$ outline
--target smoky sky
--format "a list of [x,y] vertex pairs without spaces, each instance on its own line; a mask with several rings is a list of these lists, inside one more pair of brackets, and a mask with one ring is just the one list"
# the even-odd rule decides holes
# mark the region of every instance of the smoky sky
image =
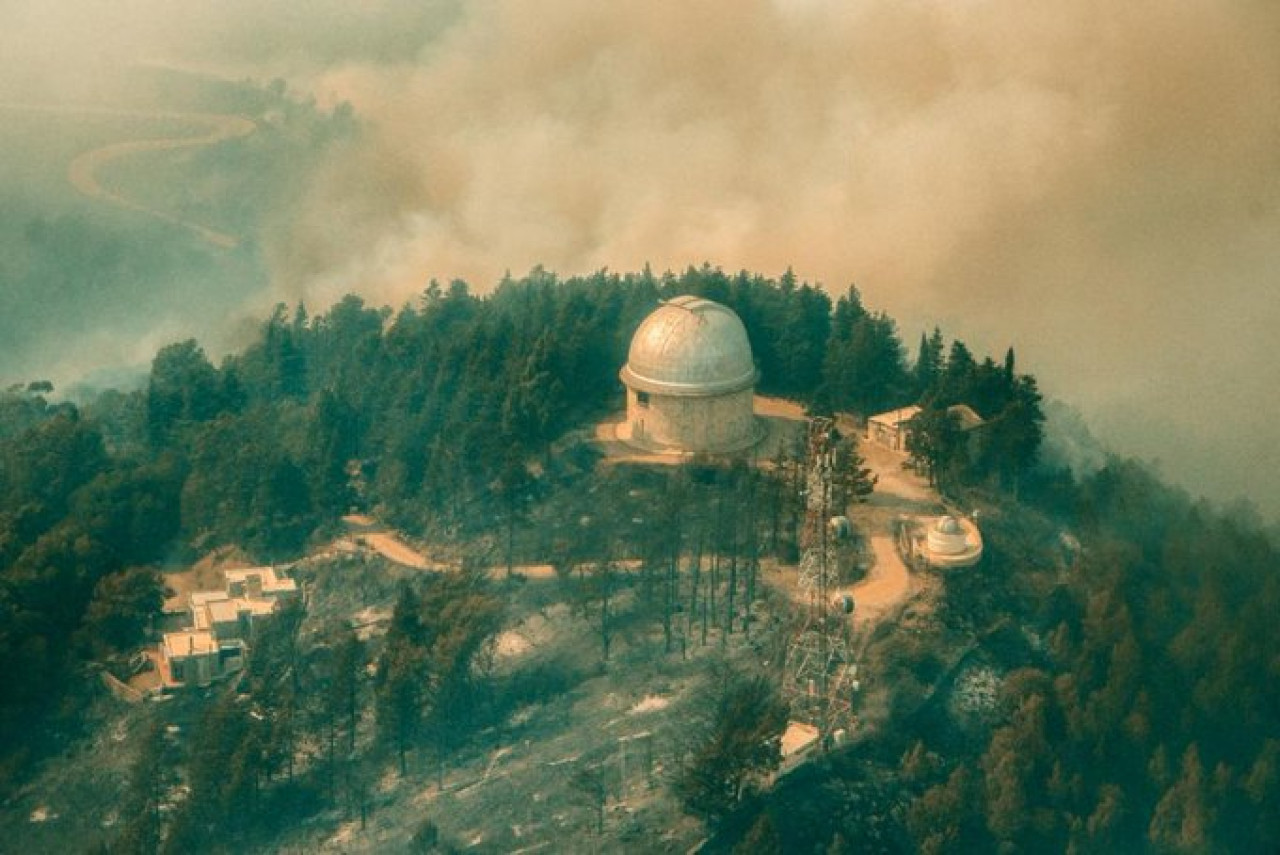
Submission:
[[159,2],[39,4],[9,0],[0,48],[19,59],[23,86],[72,96],[121,62],[146,61],[264,79],[279,76],[325,105],[348,101],[366,124],[358,141],[335,151],[291,208],[276,212],[264,237],[273,298],[322,304],[349,290],[398,304],[433,278],[464,277],[478,287],[539,264],[563,274],[709,263],[778,275],[788,267],[837,294],[856,282],[868,303],[897,317],[908,344],[933,325],[999,357],[1009,345],[1050,395],[1076,403],[1099,434],[1120,450],[1150,459],[1194,492],[1249,498],[1280,513],[1276,335],[1280,323],[1280,4],[1200,0],[1030,4],[1013,0],[742,0],[686,3],[489,0],[469,2]]

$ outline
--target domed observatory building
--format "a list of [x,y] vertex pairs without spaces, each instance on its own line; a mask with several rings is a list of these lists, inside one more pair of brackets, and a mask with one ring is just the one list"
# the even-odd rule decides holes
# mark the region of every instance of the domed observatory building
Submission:
[[723,305],[695,296],[681,296],[665,302],[641,323],[632,339],[627,363],[619,374],[627,390],[627,419],[616,431],[619,439],[646,450],[695,452],[731,452],[745,449],[759,440],[763,432],[753,413],[753,389],[758,376],[745,328],[736,314]]
[[961,520],[948,514],[937,519],[927,530],[925,541],[925,555],[930,564],[938,568],[971,566],[980,559],[983,549],[982,539],[976,525],[970,520]]

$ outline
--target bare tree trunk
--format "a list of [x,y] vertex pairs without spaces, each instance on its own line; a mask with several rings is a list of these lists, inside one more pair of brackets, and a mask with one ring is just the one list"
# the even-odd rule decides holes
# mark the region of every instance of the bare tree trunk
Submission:
[[446,749],[442,736],[438,735],[436,740],[437,768],[437,792],[443,792],[445,778],[446,764]]
[[750,639],[750,619],[756,591],[756,577],[758,570],[758,533],[756,529],[756,471],[748,472],[746,551],[746,584],[744,610],[742,625],[746,638]]
[[714,550],[711,559],[711,573],[709,597],[711,617],[718,629],[719,622],[717,602],[716,598],[720,583],[720,556],[718,550]]
[[331,801],[336,801],[336,742],[337,738],[336,727],[336,721],[331,720],[329,724],[328,755],[328,771],[329,797]]
[[515,508],[513,499],[508,510],[506,549],[506,575],[509,580],[513,574],[514,553]]
[[726,604],[724,628],[724,633],[726,637],[733,632],[733,618],[737,591],[738,547],[737,527],[736,520],[730,524],[730,551],[728,584],[726,594]]
[[701,565],[703,560],[704,540],[703,532],[699,532],[697,543],[691,565],[691,592],[686,626],[691,626],[697,612],[699,595],[702,579]]
[[725,597],[725,613],[723,626],[722,645],[727,645],[728,637],[734,631],[734,618],[738,584],[738,570],[740,543],[739,538],[741,513],[737,482],[735,480],[733,496],[734,500],[732,511],[727,521],[724,541],[728,552],[728,576]]
[[600,629],[602,649],[602,659],[606,664],[609,659],[611,636],[609,622],[609,613],[612,578],[612,569],[610,560],[607,559],[599,565],[601,592],[600,623]]
[[672,614],[674,607],[674,565],[678,559],[678,555],[669,556],[666,566],[664,585],[663,622],[665,646],[665,652],[669,654],[672,649],[673,636],[672,631]]

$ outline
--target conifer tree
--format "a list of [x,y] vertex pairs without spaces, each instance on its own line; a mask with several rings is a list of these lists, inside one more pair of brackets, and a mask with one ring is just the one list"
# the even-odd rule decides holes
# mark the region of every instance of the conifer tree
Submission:
[[913,374],[915,390],[918,400],[927,397],[934,391],[943,370],[944,343],[941,331],[935,326],[932,333],[927,336],[922,332],[918,352]]

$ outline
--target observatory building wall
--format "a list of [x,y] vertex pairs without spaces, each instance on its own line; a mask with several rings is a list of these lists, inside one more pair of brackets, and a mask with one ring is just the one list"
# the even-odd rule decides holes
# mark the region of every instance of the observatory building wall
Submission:
[[649,393],[645,404],[639,400],[640,393],[633,389],[627,389],[627,416],[631,440],[637,445],[678,449],[695,452],[726,452],[749,447],[760,437],[752,406],[753,394],[751,387],[717,396],[700,397],[674,396]]

